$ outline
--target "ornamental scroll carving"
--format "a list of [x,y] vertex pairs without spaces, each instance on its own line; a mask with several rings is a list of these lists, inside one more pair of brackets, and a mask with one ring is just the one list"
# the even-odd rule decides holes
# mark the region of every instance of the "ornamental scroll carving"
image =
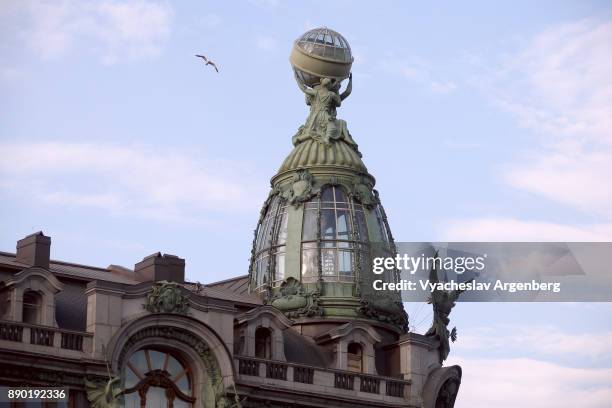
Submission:
[[186,315],[189,304],[187,298],[182,292],[179,285],[176,282],[162,281],[154,284],[147,295],[145,304],[142,306],[151,313],[172,313]]
[[297,206],[313,197],[316,193],[313,189],[314,182],[313,177],[308,170],[302,169],[297,171],[293,178],[291,186],[284,192],[283,197],[288,200],[290,204]]
[[290,277],[281,283],[279,292],[272,300],[271,305],[282,311],[288,318],[322,316],[322,309],[318,303],[319,293],[316,291],[310,292],[306,291],[301,283],[296,278]]

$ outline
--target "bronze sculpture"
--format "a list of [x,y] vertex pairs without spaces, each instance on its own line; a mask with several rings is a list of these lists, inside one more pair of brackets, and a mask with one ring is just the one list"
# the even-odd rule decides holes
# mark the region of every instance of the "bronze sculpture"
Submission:
[[[455,326],[450,333],[447,327],[450,321],[449,316],[456,303],[457,299],[464,290],[457,290],[449,291],[438,289],[436,285],[427,303],[431,303],[433,308],[433,319],[432,326],[424,335],[430,337],[437,337],[440,342],[439,350],[440,362],[445,361],[450,351],[449,337],[453,342],[456,340],[457,332]],[[439,282],[437,271],[434,264],[430,271],[429,282],[434,285]],[[438,258],[437,250],[433,258]],[[473,278],[468,281],[469,283],[475,279]]]
[[306,96],[306,102],[310,107],[310,113],[304,125],[300,126],[297,132],[293,137],[292,141],[295,146],[306,140],[311,139],[328,146],[334,141],[338,141],[342,140],[351,146],[354,150],[358,152],[358,146],[352,138],[347,127],[346,121],[337,118],[337,107],[341,106],[342,101],[348,97],[352,90],[352,74],[349,75],[349,82],[344,92],[340,93],[341,81],[334,79],[325,77],[320,79],[320,83],[312,88],[307,87],[301,80],[296,72],[295,78],[299,88]]

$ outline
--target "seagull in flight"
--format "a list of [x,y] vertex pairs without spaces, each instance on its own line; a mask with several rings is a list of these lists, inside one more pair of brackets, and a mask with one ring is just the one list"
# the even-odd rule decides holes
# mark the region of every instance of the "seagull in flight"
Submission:
[[216,71],[218,73],[219,71],[216,64],[211,60],[210,60],[205,56],[197,54],[195,56],[199,58],[202,58],[205,63],[205,66],[211,65]]

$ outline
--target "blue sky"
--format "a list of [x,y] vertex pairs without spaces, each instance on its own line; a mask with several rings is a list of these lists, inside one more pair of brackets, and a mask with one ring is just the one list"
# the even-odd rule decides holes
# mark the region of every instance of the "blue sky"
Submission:
[[[308,113],[294,82],[287,57],[293,40],[305,30],[322,24],[339,31],[349,40],[355,56],[353,93],[340,109],[374,177],[397,241],[498,240],[612,241],[612,36],[612,7],[604,1],[406,3],[402,2],[182,2],[105,0],[97,2],[0,2],[0,214],[0,250],[14,251],[16,240],[39,229],[52,237],[53,258],[102,266],[116,263],[130,267],[149,253],[160,251],[186,257],[188,279],[208,282],[246,273],[253,230],[271,177],[291,148],[291,137]],[[609,305],[460,305],[451,316],[464,337],[450,356],[464,366],[465,379],[458,407],[516,407],[515,392],[501,385],[530,386],[505,366],[546,376],[532,406],[559,406],[552,395],[585,407],[603,407],[612,397],[612,363],[609,358],[612,335]],[[208,54],[220,66],[220,75],[202,65],[192,54]],[[485,375],[496,368],[507,373],[499,379]],[[410,309],[419,321],[423,308],[413,304]],[[586,396],[585,378],[595,384]],[[501,352],[504,344],[516,344]]]

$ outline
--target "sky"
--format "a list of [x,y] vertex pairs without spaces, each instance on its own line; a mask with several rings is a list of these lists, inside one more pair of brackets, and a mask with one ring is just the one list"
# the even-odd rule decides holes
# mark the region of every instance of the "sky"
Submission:
[[[239,2],[89,1],[0,1],[0,250],[14,252],[17,239],[39,230],[52,237],[52,258],[104,267],[112,263],[129,267],[157,250],[186,258],[188,279],[209,282],[247,273],[253,232],[273,174],[291,149],[291,137],[307,116],[307,107],[294,82],[288,59],[293,40],[309,28],[326,25],[347,37],[355,57],[353,93],[339,109],[373,174],[396,241],[612,241],[612,4],[602,1],[439,2],[435,3],[259,0]],[[610,304],[465,304],[458,305],[450,317],[460,332],[447,363],[462,365],[464,376],[456,407],[606,407],[612,396],[612,328]],[[420,304],[407,306],[415,330],[426,330],[430,313]],[[193,56],[204,53],[219,65],[219,75]]]

